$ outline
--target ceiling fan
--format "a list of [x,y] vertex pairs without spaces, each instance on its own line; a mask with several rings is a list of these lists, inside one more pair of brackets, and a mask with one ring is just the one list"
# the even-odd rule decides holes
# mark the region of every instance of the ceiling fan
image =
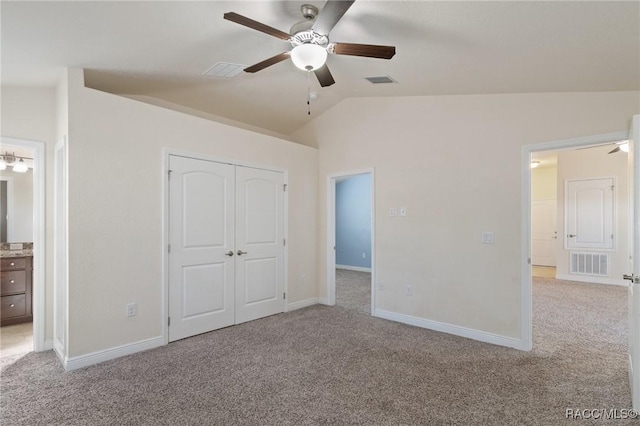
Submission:
[[328,0],[320,12],[317,7],[308,4],[302,5],[301,11],[305,20],[294,24],[289,33],[284,32],[233,12],[225,13],[223,18],[289,42],[292,47],[291,51],[286,51],[244,69],[245,72],[253,73],[290,58],[297,67],[308,72],[313,71],[322,87],[329,86],[336,83],[326,63],[328,53],[334,54],[389,59],[395,55],[395,46],[329,42],[329,33],[356,0]]
[[623,152],[629,152],[629,142],[628,140],[624,140],[622,141],[608,142],[600,144],[593,145],[585,147],[579,148],[576,150],[581,150],[594,148],[603,146],[612,145],[617,145],[614,149],[608,152],[607,154],[611,154],[622,151]]

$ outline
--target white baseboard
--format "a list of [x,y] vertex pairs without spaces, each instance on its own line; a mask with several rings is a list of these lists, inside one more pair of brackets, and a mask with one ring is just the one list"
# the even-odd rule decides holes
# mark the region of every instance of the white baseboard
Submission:
[[288,303],[287,306],[287,312],[315,305],[319,303],[319,299],[317,298],[311,298],[303,300],[296,302]]
[[446,333],[496,345],[508,347],[520,350],[526,350],[525,342],[521,339],[504,336],[482,331],[432,320],[377,309],[373,312],[375,317],[381,318],[432,330]]
[[340,269],[347,270],[362,272],[371,272],[371,268],[359,267],[355,266],[341,265],[336,264],[336,269]]
[[583,282],[599,284],[614,285],[619,286],[623,286],[627,287],[628,283],[622,279],[616,279],[583,275],[563,274],[557,274],[555,279],[561,280]]
[[63,360],[63,365],[66,371],[70,371],[96,364],[106,361],[165,345],[165,340],[163,336],[159,336],[153,338],[104,350],[88,354],[75,357],[67,358]]
[[329,302],[327,297],[322,297],[318,298],[318,303],[321,304],[325,305],[329,305]]

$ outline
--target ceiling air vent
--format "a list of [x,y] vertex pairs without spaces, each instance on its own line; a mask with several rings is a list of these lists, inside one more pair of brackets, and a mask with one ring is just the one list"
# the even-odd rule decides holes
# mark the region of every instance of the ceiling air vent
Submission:
[[379,76],[375,77],[367,77],[365,78],[373,84],[396,83],[398,82],[388,76]]
[[230,63],[218,62],[203,73],[203,75],[207,75],[217,77],[227,78],[231,78],[236,76],[242,72],[246,65],[234,64]]

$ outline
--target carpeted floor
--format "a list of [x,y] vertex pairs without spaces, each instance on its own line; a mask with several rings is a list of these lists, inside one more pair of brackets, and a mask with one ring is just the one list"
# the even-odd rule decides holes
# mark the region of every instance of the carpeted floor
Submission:
[[371,315],[371,273],[340,269],[336,269],[336,305],[344,308],[353,310],[367,315]]
[[[527,353],[374,318],[347,308],[316,306],[239,325],[176,342],[166,346],[65,374],[53,352],[2,359],[1,420],[2,425],[313,425],[321,424],[400,425],[547,425],[578,424],[582,422],[564,419],[566,408],[630,408],[627,368],[626,288],[572,283],[536,278],[534,288],[534,351]],[[613,424],[634,424],[620,419]]]

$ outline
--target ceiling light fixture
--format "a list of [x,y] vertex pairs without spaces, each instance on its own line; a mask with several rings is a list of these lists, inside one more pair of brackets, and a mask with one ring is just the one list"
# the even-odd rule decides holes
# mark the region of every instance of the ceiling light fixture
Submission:
[[531,161],[531,167],[532,169],[537,167],[542,163],[539,161],[533,160],[535,161]]
[[9,154],[6,150],[4,155],[0,155],[0,170],[6,170],[8,166],[12,166],[12,171],[19,173],[24,173],[28,171],[28,167],[24,160],[26,159],[31,160],[33,158],[16,156],[14,153]]
[[306,44],[301,44],[294,47],[291,52],[291,58],[295,66],[300,69],[311,72],[318,69],[324,65],[328,56],[326,48],[317,44],[305,43]]

